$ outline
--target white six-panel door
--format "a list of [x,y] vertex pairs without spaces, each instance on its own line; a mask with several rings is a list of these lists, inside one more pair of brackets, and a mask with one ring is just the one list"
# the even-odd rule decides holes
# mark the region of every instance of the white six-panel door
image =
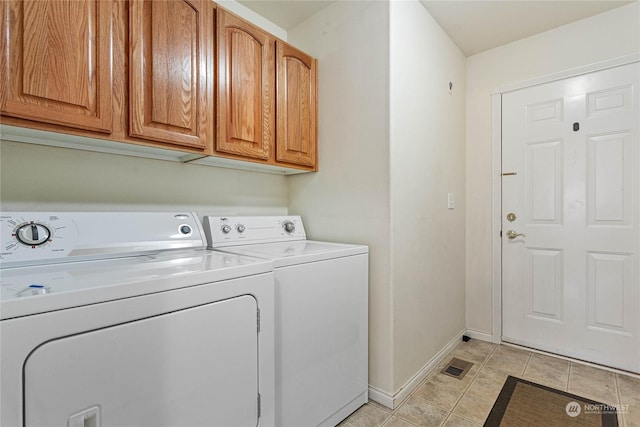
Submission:
[[502,99],[502,274],[503,340],[622,369],[640,372],[640,282],[639,278],[640,210],[639,82],[640,66],[635,63],[506,93]]

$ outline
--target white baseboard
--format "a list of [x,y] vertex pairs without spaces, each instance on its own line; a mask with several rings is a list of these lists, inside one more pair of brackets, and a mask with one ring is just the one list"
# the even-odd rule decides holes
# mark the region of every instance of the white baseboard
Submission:
[[493,335],[483,332],[471,329],[467,329],[465,333],[465,335],[469,336],[470,338],[488,342],[494,343],[498,343],[501,341],[495,341]]
[[382,405],[391,409],[396,409],[432,371],[436,369],[445,358],[455,347],[460,342],[465,332],[464,330],[460,332],[409,380],[393,395],[369,385],[369,398],[374,401]]
[[369,399],[378,403],[388,408],[394,409],[393,395],[369,385],[368,389],[368,393]]

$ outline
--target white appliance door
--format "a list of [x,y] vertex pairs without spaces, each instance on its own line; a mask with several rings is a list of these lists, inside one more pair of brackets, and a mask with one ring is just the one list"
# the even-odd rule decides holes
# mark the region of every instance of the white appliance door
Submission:
[[640,65],[635,63],[512,92],[503,96],[502,195],[503,340],[640,373],[640,282],[639,278],[640,202],[639,92]]
[[25,426],[109,427],[214,426],[256,426],[258,422],[258,384],[257,301],[251,296],[245,295],[218,302],[210,303],[149,318],[50,341],[37,348],[28,358],[24,366]]
[[304,427],[317,426],[368,389],[368,335],[367,331],[368,311],[368,258],[366,254],[281,268],[276,270],[276,401],[278,406],[276,424],[283,427]]

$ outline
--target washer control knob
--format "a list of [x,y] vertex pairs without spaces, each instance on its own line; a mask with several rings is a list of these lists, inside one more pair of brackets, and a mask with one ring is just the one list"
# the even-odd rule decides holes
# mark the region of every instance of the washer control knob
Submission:
[[243,233],[245,230],[246,229],[244,225],[242,224],[238,224],[236,227],[237,232],[239,233]]
[[288,220],[283,223],[283,227],[286,232],[290,234],[294,232],[295,230],[295,224],[291,221]]
[[29,223],[21,226],[15,231],[15,238],[21,243],[28,246],[38,246],[48,242],[51,236],[51,232],[45,225],[37,223]]
[[224,234],[228,234],[231,230],[231,227],[228,225],[226,224],[222,226],[221,229]]
[[181,225],[179,229],[181,234],[186,235],[188,235],[192,233],[192,229],[191,226],[184,224],[186,225]]

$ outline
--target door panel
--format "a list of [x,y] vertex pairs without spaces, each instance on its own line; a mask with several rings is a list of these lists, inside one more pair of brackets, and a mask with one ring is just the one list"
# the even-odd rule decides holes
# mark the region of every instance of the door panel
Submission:
[[34,350],[24,365],[24,412],[25,426],[69,426],[86,425],[155,427],[168,426],[254,426],[258,424],[257,398],[258,394],[257,301],[251,296],[245,295],[115,326],[49,341]]
[[274,131],[274,104],[275,100],[273,91],[274,81],[274,39],[267,33],[218,7],[217,14],[217,56],[218,60],[217,91],[217,127],[216,150],[221,152],[259,159],[268,159]]
[[277,126],[276,161],[316,167],[317,135],[317,104],[316,100],[317,72],[317,61],[310,56],[279,40],[276,45],[277,85]]
[[628,226],[632,224],[633,192],[633,149],[632,134],[628,132],[615,132],[613,133],[589,137],[587,141],[587,184],[588,224],[606,226]]
[[[502,173],[515,172],[517,175],[503,175],[502,216],[503,246],[503,340],[640,373],[640,289],[638,260],[640,241],[640,148],[638,144],[640,66],[636,63],[507,93],[503,97]],[[517,218],[511,222],[506,219],[508,213],[514,213]],[[508,230],[518,235],[508,238]]]
[[206,148],[209,129],[208,74],[207,52],[210,27],[210,8],[201,0],[177,0],[154,2],[147,0],[135,0],[130,3],[130,60],[131,66],[130,89],[130,136],[196,148]]
[[1,100],[2,114],[37,121],[108,133],[112,132],[112,60],[111,53],[113,32],[112,13],[112,2],[91,0],[87,1],[65,0],[43,2],[30,0],[22,1],[2,1],[2,22],[7,24],[6,32],[1,39],[2,62],[1,66],[3,87]]

